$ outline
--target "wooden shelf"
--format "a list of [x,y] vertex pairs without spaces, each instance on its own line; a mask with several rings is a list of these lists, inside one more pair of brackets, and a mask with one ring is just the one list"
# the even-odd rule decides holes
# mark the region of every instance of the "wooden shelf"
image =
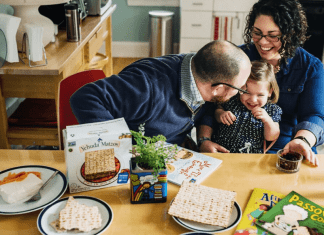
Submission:
[[100,66],[107,76],[113,75],[111,48],[112,43],[111,24],[111,16],[117,6],[114,4],[101,16],[88,16],[82,21],[81,28],[81,40],[78,42],[68,42],[66,36],[66,31],[60,31],[56,37],[56,41],[47,45],[45,49],[48,62],[48,66],[36,67],[32,68],[22,62],[16,63],[6,63],[0,70],[0,149],[10,148],[10,144],[19,145],[36,145],[59,146],[59,133],[58,128],[18,127],[9,126],[6,111],[5,98],[12,97],[48,99],[54,99],[57,111],[58,97],[58,88],[60,81],[71,75],[85,70],[103,44],[105,42],[105,53],[106,59],[100,62]]
[[59,146],[58,133],[57,128],[43,128],[37,127],[39,128],[25,127],[11,127],[9,126],[7,133],[8,143],[12,145],[34,145],[55,146]]

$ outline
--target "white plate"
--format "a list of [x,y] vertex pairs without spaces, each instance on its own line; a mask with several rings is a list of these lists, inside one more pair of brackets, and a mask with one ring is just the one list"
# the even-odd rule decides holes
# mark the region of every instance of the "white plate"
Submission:
[[181,234],[182,235],[214,235],[212,233],[202,232],[189,232]]
[[[75,235],[78,234],[87,235],[100,234],[106,230],[110,225],[113,219],[113,214],[112,210],[109,205],[105,202],[99,199],[87,196],[74,196],[72,197],[78,201],[78,203],[83,204],[87,206],[97,206],[101,215],[102,221],[102,226],[98,229],[91,230],[90,232],[72,233],[71,232],[65,233],[58,233],[61,235],[67,234],[71,234]],[[59,235],[50,224],[52,222],[59,218],[59,212],[65,207],[68,197],[60,199],[51,205],[43,209],[39,215],[37,221],[37,226],[40,232],[45,235]]]
[[240,207],[237,202],[234,202],[234,208],[231,215],[229,223],[229,226],[226,228],[218,226],[208,225],[197,222],[191,221],[173,216],[172,216],[175,221],[182,226],[190,230],[197,232],[217,233],[223,232],[231,229],[238,224],[241,219],[242,215],[242,212]]
[[[38,201],[29,203],[19,202],[11,204],[6,203],[0,196],[0,214],[11,215],[28,213],[34,211],[41,209],[49,205],[59,199],[63,195],[67,188],[67,180],[64,174],[59,171],[59,172],[52,181],[50,181],[48,185],[41,191],[41,199]],[[41,173],[41,178],[44,183],[57,169],[45,166],[35,165],[27,165],[25,166],[21,166],[8,169],[0,172],[0,180],[3,180],[7,175],[8,177],[9,172],[14,173],[18,173],[24,171],[36,171]]]

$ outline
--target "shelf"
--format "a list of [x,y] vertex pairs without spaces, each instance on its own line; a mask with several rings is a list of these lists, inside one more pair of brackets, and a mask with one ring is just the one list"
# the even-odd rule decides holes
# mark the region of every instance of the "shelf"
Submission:
[[59,146],[58,133],[57,128],[42,128],[20,127],[11,127],[9,126],[7,134],[8,142],[9,144],[14,145],[31,145],[52,146]]

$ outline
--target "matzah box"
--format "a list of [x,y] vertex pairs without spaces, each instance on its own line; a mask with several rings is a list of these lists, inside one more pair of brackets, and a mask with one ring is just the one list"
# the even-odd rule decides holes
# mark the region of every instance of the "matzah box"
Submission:
[[132,147],[132,143],[131,134],[124,118],[120,118],[109,121],[71,126],[67,126],[63,131],[64,150],[70,193],[75,193],[83,191],[87,191],[106,187],[115,186],[128,183],[130,174],[129,163],[131,156],[130,151]]

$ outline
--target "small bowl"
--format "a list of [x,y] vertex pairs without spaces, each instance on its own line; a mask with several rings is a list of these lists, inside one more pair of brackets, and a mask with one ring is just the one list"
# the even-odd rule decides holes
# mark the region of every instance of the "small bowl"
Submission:
[[301,154],[294,152],[290,152],[284,155],[282,155],[283,150],[279,150],[277,153],[277,158],[276,167],[281,171],[287,173],[294,173],[299,171],[300,167],[303,157]]

